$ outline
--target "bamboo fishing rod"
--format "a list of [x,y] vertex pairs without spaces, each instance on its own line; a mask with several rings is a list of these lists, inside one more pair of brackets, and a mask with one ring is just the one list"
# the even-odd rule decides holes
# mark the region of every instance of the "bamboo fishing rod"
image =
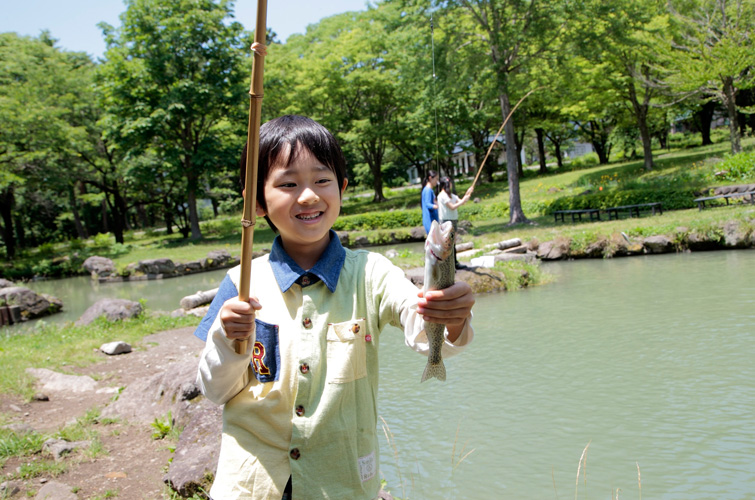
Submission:
[[[250,296],[253,238],[256,219],[258,158],[259,154],[259,140],[261,121],[261,108],[263,97],[263,81],[264,55],[254,51],[249,95],[250,99],[245,179],[244,186],[245,191],[242,221],[242,232],[239,294],[239,300],[248,301]],[[267,0],[258,0],[254,41],[258,44],[266,45],[266,20]],[[248,340],[236,340],[235,349],[237,353],[243,353],[247,350]]]
[[475,186],[478,180],[487,159],[491,152],[493,147],[501,132],[507,123],[514,112],[525,99],[532,93],[540,88],[536,88],[531,90],[524,95],[517,103],[514,107],[509,113],[506,117],[499,129],[490,145],[484,158],[480,166],[472,184],[471,187]]

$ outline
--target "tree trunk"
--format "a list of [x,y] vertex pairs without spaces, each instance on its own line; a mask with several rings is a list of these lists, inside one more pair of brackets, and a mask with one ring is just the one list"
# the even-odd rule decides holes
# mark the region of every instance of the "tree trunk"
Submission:
[[73,216],[75,228],[77,233],[78,238],[83,239],[87,239],[89,235],[81,221],[77,199],[75,191],[75,186],[69,186],[69,199]]
[[540,169],[540,174],[546,174],[547,172],[546,157],[544,141],[544,130],[541,128],[535,128],[537,139],[538,152]]
[[561,142],[559,141],[555,141],[551,139],[551,141],[554,147],[554,153],[556,157],[557,161],[557,168],[562,170],[563,166],[563,157],[561,149]]
[[191,233],[191,239],[196,240],[201,239],[202,235],[199,225],[198,216],[196,197],[196,189],[190,181],[187,192],[189,215],[189,221]]
[[726,77],[724,80],[724,104],[727,110],[729,122],[731,149],[732,155],[736,155],[742,151],[738,124],[737,120],[736,91],[731,77]]
[[[647,122],[647,118],[649,109],[649,102],[650,94],[646,90],[644,102],[640,104],[634,84],[634,78],[628,82],[627,90],[633,110],[635,119],[638,127],[643,148],[644,170],[649,171],[653,169],[653,163],[652,142]],[[633,75],[632,69],[628,67],[628,74]],[[646,68],[643,65],[643,72],[646,72]]]
[[7,259],[13,259],[15,256],[16,244],[12,213],[15,199],[13,186],[10,186],[0,191],[0,217],[3,223],[2,234],[6,250]]
[[707,101],[696,114],[696,119],[699,130],[701,134],[702,141],[701,145],[712,145],[711,135],[710,137],[712,119],[715,111],[716,105],[715,101]]
[[[505,137],[509,194],[510,214],[509,225],[525,223],[529,222],[522,209],[520,195],[518,167],[517,169],[516,146],[513,115],[506,124],[505,129]],[[509,115],[511,108],[507,92],[502,92],[499,96],[499,100],[504,120]]]

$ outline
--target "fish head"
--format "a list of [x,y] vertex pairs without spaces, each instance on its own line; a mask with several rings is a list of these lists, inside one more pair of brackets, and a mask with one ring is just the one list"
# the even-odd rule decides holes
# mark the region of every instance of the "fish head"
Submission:
[[451,257],[453,252],[454,236],[453,223],[449,221],[440,224],[436,221],[433,221],[427,236],[425,244],[425,257],[433,262],[438,261],[443,261]]

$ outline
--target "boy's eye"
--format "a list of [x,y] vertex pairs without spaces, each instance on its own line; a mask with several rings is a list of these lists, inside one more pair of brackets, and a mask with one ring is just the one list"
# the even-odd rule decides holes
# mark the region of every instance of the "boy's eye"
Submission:
[[332,181],[333,180],[329,178],[325,178],[317,181],[318,184],[322,184],[327,183]]

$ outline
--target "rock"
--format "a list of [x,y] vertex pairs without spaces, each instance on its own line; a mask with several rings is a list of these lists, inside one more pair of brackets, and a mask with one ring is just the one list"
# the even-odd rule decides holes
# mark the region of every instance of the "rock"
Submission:
[[365,236],[360,236],[355,239],[354,244],[356,246],[369,246],[369,239]]
[[538,244],[537,255],[539,259],[546,260],[559,260],[567,257],[570,245],[570,240],[563,238],[557,238],[557,239]]
[[686,235],[686,242],[687,248],[692,251],[700,251],[715,250],[721,248],[721,244],[716,240],[710,240],[707,235],[693,232]]
[[214,477],[217,469],[222,429],[222,406],[214,404],[203,398],[198,404],[198,409],[194,412],[180,436],[168,471],[163,480],[184,498],[189,498],[202,489],[209,491],[208,477]]
[[12,282],[3,278],[0,278],[0,288],[15,287],[16,285]]
[[161,258],[157,259],[152,259],[141,261],[140,260],[135,270],[139,273],[142,273],[148,275],[168,275],[173,274],[176,269],[175,263],[171,259],[165,258]]
[[56,297],[46,294],[39,294],[25,287],[13,286],[0,288],[0,305],[16,305],[20,307],[20,320],[24,321],[56,313],[60,311],[63,307],[62,301]]
[[675,249],[673,242],[668,236],[662,235],[657,235],[644,238],[643,245],[647,253],[656,254],[673,252]]
[[15,481],[7,481],[0,483],[0,498],[6,499],[12,497],[21,491],[21,484]]
[[83,264],[82,267],[91,274],[92,278],[104,277],[109,276],[115,272],[116,268],[112,260],[108,258],[99,256],[93,256],[86,259]]
[[206,262],[209,267],[221,267],[231,260],[231,256],[229,252],[223,248],[219,250],[215,250],[208,252]]
[[57,391],[61,391],[77,393],[81,393],[95,390],[97,386],[97,382],[89,376],[78,376],[59,373],[48,369],[40,368],[27,368],[26,372],[32,375],[37,379],[43,390],[52,392]]
[[90,441],[81,441],[71,442],[60,439],[49,439],[42,445],[42,451],[51,454],[56,460],[60,460],[64,455],[68,454],[77,449],[88,448],[92,445]]
[[50,481],[45,484],[38,492],[34,499],[35,500],[76,500],[78,499],[77,495],[73,493],[71,487],[63,483],[55,481]]
[[394,249],[390,249],[385,252],[385,257],[392,259],[397,258],[399,255],[398,251]]
[[750,232],[743,228],[741,228],[739,223],[735,221],[729,221],[723,225],[724,243],[725,246],[731,248],[746,248],[749,246]]
[[411,228],[410,233],[411,238],[415,240],[424,240],[426,237],[426,233],[423,226],[419,226]]
[[104,344],[99,349],[104,353],[110,355],[116,355],[125,353],[129,353],[132,351],[132,347],[128,343],[121,341],[116,341]]
[[169,369],[163,370],[150,377],[142,379],[128,385],[121,393],[118,399],[102,410],[102,418],[121,418],[150,424],[157,418],[164,418],[170,411],[175,421],[175,426],[184,426],[197,406],[189,402],[199,394],[199,390],[188,387],[195,384],[198,362],[197,358],[191,358],[185,361],[172,363]]
[[349,246],[349,241],[350,237],[348,232],[344,231],[338,231],[336,233],[342,245],[342,246],[346,247]]
[[143,309],[140,303],[124,299],[101,299],[87,309],[75,323],[77,326],[90,324],[97,318],[104,315],[108,321],[116,321],[134,317],[139,315]]
[[36,401],[43,402],[49,401],[49,397],[45,394],[41,393],[35,393],[32,398],[32,400]]
[[197,261],[192,261],[184,263],[177,264],[177,271],[180,271],[181,274],[190,274],[196,272],[202,271],[203,267],[202,262],[195,260]]

